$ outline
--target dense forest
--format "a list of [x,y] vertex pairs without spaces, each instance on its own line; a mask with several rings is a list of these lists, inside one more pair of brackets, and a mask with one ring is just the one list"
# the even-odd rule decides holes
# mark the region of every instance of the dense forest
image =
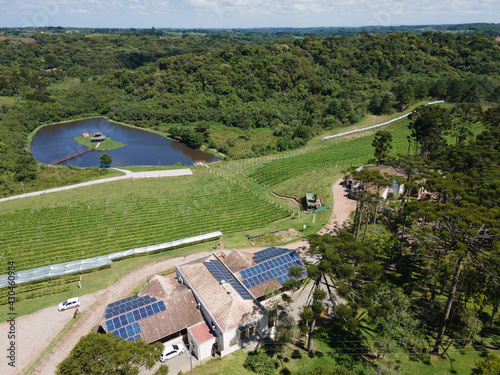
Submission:
[[[410,104],[423,99],[441,99],[453,102],[498,103],[499,97],[500,47],[497,41],[481,33],[465,36],[427,32],[418,35],[404,32],[381,35],[362,32],[354,37],[337,36],[322,38],[311,36],[283,40],[278,43],[266,42],[266,34],[256,33],[254,43],[246,44],[226,33],[214,33],[159,37],[155,35],[128,36],[114,35],[95,35],[91,36],[35,33],[28,39],[6,38],[0,42],[0,96],[14,99],[13,105],[2,105],[0,161],[1,189],[4,195],[12,189],[8,187],[17,181],[37,178],[38,168],[33,158],[24,151],[27,135],[41,124],[87,116],[102,115],[115,120],[168,132],[194,147],[203,143],[219,149],[233,157],[248,157],[302,146],[312,137],[329,129],[356,123],[368,113],[386,114],[403,109]],[[248,146],[244,151],[231,149],[232,143],[216,136],[230,128],[239,128],[245,133]],[[270,133],[265,142],[252,140],[252,129],[265,129]]]

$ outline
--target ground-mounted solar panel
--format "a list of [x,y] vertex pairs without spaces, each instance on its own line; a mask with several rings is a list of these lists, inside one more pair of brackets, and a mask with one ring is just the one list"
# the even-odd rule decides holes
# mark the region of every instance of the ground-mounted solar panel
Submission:
[[229,283],[240,295],[244,299],[252,299],[252,297],[231,274],[218,260],[211,260],[207,262],[204,262],[204,264],[216,278],[220,281],[224,280],[224,281]]

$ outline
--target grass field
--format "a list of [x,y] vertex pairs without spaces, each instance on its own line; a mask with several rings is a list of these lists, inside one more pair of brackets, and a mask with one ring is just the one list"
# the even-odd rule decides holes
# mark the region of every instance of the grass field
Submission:
[[[318,146],[314,148],[300,152],[292,153],[276,158],[271,161],[255,166],[250,165],[246,170],[251,178],[266,186],[272,187],[282,182],[308,172],[329,168],[335,168],[366,164],[371,159],[373,159],[373,147],[371,146],[376,130],[372,130],[367,134],[358,133],[325,141],[324,146]],[[409,133],[407,126],[409,120],[405,118],[387,126],[393,136],[393,148],[392,153],[405,153],[408,147],[408,143],[406,138]]]
[[18,97],[4,96],[0,96],[0,105],[3,104],[8,105],[12,105],[16,103],[16,102],[20,100]]
[[[299,342],[299,347],[288,347],[281,356],[281,360],[276,354],[272,357],[276,362],[276,374],[300,374],[312,371],[316,366],[320,366],[332,372],[336,367],[341,366],[358,374],[390,374],[413,375],[472,375],[475,361],[480,360],[485,352],[476,346],[469,346],[464,349],[451,346],[447,355],[430,360],[412,358],[401,350],[396,350],[382,358],[376,360],[374,355],[368,356],[366,351],[371,351],[366,347],[367,341],[355,342],[345,337],[341,338],[332,324],[318,328],[315,337],[315,355],[309,355],[304,349],[304,341]],[[210,361],[206,364],[194,369],[193,373],[197,375],[225,374],[229,375],[254,374],[243,367],[247,354],[240,350],[219,359]],[[498,350],[487,350],[491,355],[499,355]],[[378,366],[378,372],[372,371]]]
[[270,222],[289,216],[292,212],[287,208],[281,208],[235,182],[210,173],[206,168],[194,169],[194,175],[167,179],[152,179],[116,182],[6,202],[1,203],[0,223],[3,227],[0,236],[0,242],[4,244],[3,258],[15,261],[19,271],[56,263],[82,259],[148,245],[162,243],[218,230],[227,233],[267,226]]
[[[373,156],[372,136],[361,133],[323,142],[318,145],[275,156],[213,164],[210,169],[197,168],[194,176],[171,179],[157,179],[137,181],[124,181],[31,198],[0,204],[0,222],[4,229],[0,234],[0,241],[5,244],[4,257],[16,261],[18,270],[28,269],[50,264],[66,262],[187,237],[220,229],[226,236],[228,246],[249,245],[245,235],[252,236],[290,227],[300,230],[304,224],[312,227],[301,234],[306,235],[320,229],[328,220],[331,210],[324,210],[315,215],[296,215],[298,208],[286,200],[273,197],[270,190],[300,198],[305,190],[319,191],[326,205],[332,204],[331,185],[342,173],[343,168],[352,165],[366,164]],[[393,135],[393,153],[403,153],[407,150],[408,120],[404,119],[387,126]],[[284,222],[276,221],[290,215],[294,211],[293,217]],[[370,124],[386,118],[369,118]],[[148,170],[152,167],[135,167],[135,170]]]

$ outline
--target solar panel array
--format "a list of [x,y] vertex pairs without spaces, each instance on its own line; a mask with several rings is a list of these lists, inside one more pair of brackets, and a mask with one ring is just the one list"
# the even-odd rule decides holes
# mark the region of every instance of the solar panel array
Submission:
[[[249,289],[275,278],[283,285],[288,280],[293,278],[288,273],[290,268],[294,266],[299,266],[304,269],[303,265],[298,254],[295,252],[288,252],[276,258],[268,260],[264,262],[240,271],[240,273],[243,278],[243,284]],[[303,278],[306,274],[305,269],[301,276]]]
[[139,297],[138,295],[134,295],[134,296],[123,299],[109,304],[105,312],[105,320],[121,314],[125,312],[130,311],[139,307],[147,305],[156,302],[156,298],[148,296]]
[[[108,332],[112,332],[115,336],[123,338],[127,340],[135,340],[141,337],[141,333],[142,331],[139,324],[139,321],[162,311],[166,310],[165,306],[163,301],[156,301],[156,298],[148,296],[140,297],[136,295],[110,304],[106,310],[106,320],[105,322]],[[117,310],[120,313],[116,314]]]
[[211,260],[207,262],[204,262],[204,264],[216,278],[220,281],[224,280],[224,281],[229,283],[240,295],[244,299],[253,299],[252,297],[241,285],[218,260]]
[[135,341],[136,339],[141,338],[141,335],[140,335],[142,331],[138,322],[134,323],[126,326],[111,332],[117,337],[121,337],[129,341]]
[[259,251],[254,254],[253,259],[255,262],[259,264],[270,259],[283,255],[283,254],[291,252],[290,250],[281,248],[274,247],[270,247],[270,248]]

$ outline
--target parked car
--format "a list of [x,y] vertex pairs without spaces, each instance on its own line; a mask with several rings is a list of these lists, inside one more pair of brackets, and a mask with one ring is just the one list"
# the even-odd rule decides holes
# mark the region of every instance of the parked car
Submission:
[[185,347],[181,344],[176,344],[174,345],[167,345],[169,346],[164,345],[164,348],[161,355],[160,362],[164,362],[185,352]]
[[73,297],[75,298],[71,298],[59,304],[58,309],[58,311],[63,311],[68,309],[75,308],[79,307],[81,303],[80,302],[79,297]]

